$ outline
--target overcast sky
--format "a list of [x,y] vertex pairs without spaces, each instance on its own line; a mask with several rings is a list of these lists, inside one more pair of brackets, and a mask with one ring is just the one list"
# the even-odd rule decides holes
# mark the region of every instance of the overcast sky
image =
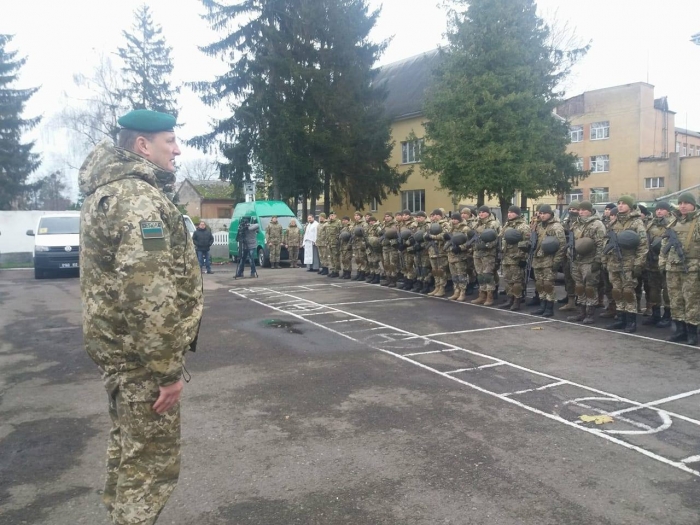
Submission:
[[[700,0],[538,0],[540,14],[548,20],[557,19],[559,25],[567,24],[582,41],[592,41],[591,51],[576,67],[567,85],[567,97],[589,90],[640,81],[655,84],[655,97],[668,96],[670,107],[676,113],[676,126],[700,130],[700,48],[689,41],[691,35],[700,32]],[[36,150],[45,158],[39,175],[64,166],[64,146],[57,131],[49,127],[50,117],[60,110],[64,92],[72,90],[74,73],[90,74],[100,53],[114,52],[123,43],[122,30],[131,28],[133,13],[143,0],[121,0],[117,2],[102,0],[1,0],[0,33],[16,35],[10,48],[29,58],[17,87],[42,86],[29,105],[25,116],[43,115],[45,123],[35,132],[38,142]],[[434,48],[444,42],[446,11],[436,0],[370,0],[370,5],[382,8],[382,14],[372,36],[374,40],[394,38],[379,64],[390,63]],[[216,37],[199,17],[203,10],[200,0],[149,0],[154,21],[162,26],[164,35],[173,52],[175,82],[211,78],[222,71],[220,63],[203,55],[197,47],[211,42]],[[178,133],[184,139],[206,131],[212,111],[184,88],[178,102],[181,106],[180,121],[187,123]],[[181,161],[198,156],[198,152],[184,148]]]

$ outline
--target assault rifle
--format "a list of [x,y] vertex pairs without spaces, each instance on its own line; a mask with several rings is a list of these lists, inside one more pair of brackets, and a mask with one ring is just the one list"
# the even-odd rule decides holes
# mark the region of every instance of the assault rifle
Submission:
[[665,233],[663,234],[662,239],[667,239],[668,241],[662,250],[663,254],[666,256],[672,247],[674,249],[683,266],[684,273],[688,273],[688,269],[685,254],[682,243],[678,237],[676,231],[671,228],[667,228]]
[[530,246],[528,254],[527,261],[525,269],[525,278],[524,295],[527,296],[527,286],[530,279],[530,275],[532,268],[533,259],[537,249],[538,237],[536,228],[531,231],[530,238]]
[[575,241],[575,236],[573,230],[569,229],[567,240],[567,253],[569,260],[569,268],[572,268],[576,256]]
[[624,269],[623,258],[620,245],[619,244],[616,232],[610,228],[606,235],[608,242],[603,250],[603,255],[609,254],[609,253],[614,251],[616,258],[620,264],[620,271],[624,279],[626,279]]

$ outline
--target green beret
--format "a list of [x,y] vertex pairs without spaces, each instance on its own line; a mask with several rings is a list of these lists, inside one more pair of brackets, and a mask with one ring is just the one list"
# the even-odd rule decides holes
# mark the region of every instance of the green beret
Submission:
[[118,124],[124,129],[128,129],[138,131],[151,133],[169,131],[173,131],[176,124],[176,118],[169,114],[143,109],[138,109],[128,113],[118,119]]
[[626,204],[630,209],[633,209],[635,205],[635,201],[633,197],[628,195],[623,195],[617,200],[618,204],[621,202]]
[[690,192],[686,192],[682,194],[681,194],[678,199],[678,203],[687,203],[691,204],[695,207],[697,205],[695,197]]

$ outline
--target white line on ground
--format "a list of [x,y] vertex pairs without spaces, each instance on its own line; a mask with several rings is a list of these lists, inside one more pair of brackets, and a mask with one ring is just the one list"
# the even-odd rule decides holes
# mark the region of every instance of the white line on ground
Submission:
[[557,382],[551,383],[540,387],[528,389],[507,393],[504,393],[500,395],[507,396],[519,395],[531,392],[536,391],[544,390],[550,388],[569,384],[569,381],[559,381]]
[[373,303],[388,302],[403,301],[420,299],[424,299],[423,295],[415,298],[401,298],[383,299],[363,301],[346,302],[338,303],[332,303],[324,304],[324,306],[338,306],[345,305],[364,304]]
[[[658,428],[653,428],[648,425],[626,418],[617,416],[613,419],[621,421],[641,429],[644,432],[635,431],[613,430],[602,430],[607,434],[622,434],[637,435],[642,434],[646,435],[658,433],[669,428],[673,422],[664,411],[657,411],[663,423]],[[583,403],[579,400],[574,400],[564,403],[587,409],[602,415],[610,415],[610,412]],[[583,398],[586,399],[596,399],[606,401],[612,401],[608,399],[594,398]],[[579,425],[585,422],[581,420],[574,422]]]
[[326,324],[335,324],[352,322],[363,321],[360,319],[349,319],[347,320],[343,320],[333,321]]
[[656,406],[678,400],[687,397],[695,395],[700,394],[700,389],[690,391],[647,403],[637,406],[632,407],[625,409],[609,413],[612,416],[634,411],[646,408],[652,408]]
[[483,369],[497,366],[501,366],[505,364],[504,362],[496,362],[498,363],[489,364],[476,367],[459,369],[451,371],[445,372],[447,374],[453,374],[465,372],[470,371],[474,371]]
[[541,320],[543,321],[538,321],[527,323],[516,324],[499,326],[482,328],[466,330],[450,332],[444,332],[428,334],[419,337],[432,337],[448,335],[456,335],[476,332],[518,327],[541,324],[550,323],[555,321],[553,320]]
[[455,347],[451,347],[453,348],[445,348],[447,349],[429,351],[413,353],[408,354],[404,354],[404,356],[409,357],[423,355],[441,353],[447,352],[462,351],[462,349]]
[[700,462],[700,455],[694,455],[681,460],[681,462],[685,464],[690,463]]

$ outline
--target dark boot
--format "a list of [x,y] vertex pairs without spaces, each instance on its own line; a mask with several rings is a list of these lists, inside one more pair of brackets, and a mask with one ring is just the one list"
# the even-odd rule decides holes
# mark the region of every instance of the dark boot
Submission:
[[510,310],[513,311],[520,311],[521,309],[521,305],[522,299],[519,297],[514,297],[513,305],[511,306]]
[[396,288],[397,286],[397,277],[395,276],[388,278],[389,283],[387,284],[388,288]]
[[666,307],[665,306],[663,315],[659,321],[656,325],[657,328],[667,328],[671,326],[671,311],[670,307]]
[[553,312],[554,306],[554,301],[545,301],[545,310],[543,314],[541,315],[544,317],[552,317],[554,314],[554,310]]
[[470,295],[474,293],[475,286],[475,282],[470,282],[467,284],[466,291],[466,295]]
[[579,313],[575,315],[569,316],[567,317],[567,321],[572,322],[581,322],[585,319],[586,315],[586,306],[582,304],[579,308]]
[[378,274],[374,274],[373,281],[372,279],[371,284],[380,284],[381,281],[380,274],[376,273]]
[[328,275],[328,268],[326,267],[322,267],[321,270],[318,275]]
[[687,344],[690,345],[696,346],[698,343],[697,325],[693,325],[686,322],[687,332]]
[[[534,296],[528,300],[526,301],[525,306],[539,306],[542,304],[541,303],[538,292],[535,292]],[[538,314],[536,315],[540,315],[542,314]]]
[[352,276],[351,271],[352,270],[347,270],[346,272],[346,276],[345,274],[344,279],[350,280]]
[[540,300],[538,299],[539,308],[538,308],[531,313],[534,315],[544,315],[547,305],[548,301]]
[[423,282],[419,280],[415,280],[413,284],[413,286],[411,290],[413,292],[420,292],[423,286]]
[[370,283],[372,283],[374,279],[374,274],[370,272],[368,272],[365,278],[365,282]]
[[596,306],[586,306],[585,314],[585,318],[583,319],[582,323],[586,325],[594,324],[595,322],[595,317],[594,317]]
[[404,278],[404,283],[402,289],[407,291],[411,290],[414,286],[414,281],[415,280],[406,278],[405,280]]
[[637,313],[626,313],[626,324],[624,329],[626,333],[633,333],[637,331]]
[[385,275],[385,276],[380,279],[380,286],[388,286],[389,282],[390,282],[389,277]]
[[666,340],[671,342],[686,343],[688,338],[687,326],[685,322],[681,321],[674,321],[675,329],[673,335]]
[[604,318],[615,318],[616,314],[617,314],[616,305],[615,301],[610,301],[605,311],[600,314],[599,317]]
[[514,303],[514,296],[510,295],[512,296],[508,296],[504,302],[498,305],[499,310],[500,309],[511,309]]
[[611,330],[615,330],[622,329],[626,327],[626,312],[622,311],[624,312],[619,312],[619,319],[612,323],[606,326],[605,328]]
[[430,281],[427,279],[422,282],[422,286],[420,290],[419,289],[419,293],[423,294],[427,294],[430,290]]
[[661,320],[660,307],[658,306],[652,306],[651,311],[651,316],[643,320],[641,324],[645,326],[650,326],[655,325]]

